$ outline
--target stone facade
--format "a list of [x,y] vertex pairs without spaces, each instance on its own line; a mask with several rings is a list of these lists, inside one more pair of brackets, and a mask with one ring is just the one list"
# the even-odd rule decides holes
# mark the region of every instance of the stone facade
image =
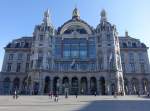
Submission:
[[61,94],[67,92],[71,94],[94,94],[96,93],[102,95],[108,94],[109,95],[116,93],[121,94],[138,94],[136,93],[146,94],[150,89],[150,71],[148,54],[147,52],[148,48],[145,44],[140,42],[140,40],[130,37],[127,31],[123,37],[119,36],[117,32],[116,26],[111,24],[107,19],[107,15],[104,9],[103,11],[102,9],[100,22],[96,28],[92,27],[80,18],[80,14],[77,8],[75,8],[72,14],[72,18],[66,22],[60,27],[57,29],[54,28],[50,19],[48,9],[44,14],[44,18],[42,24],[35,26],[34,32],[32,37],[23,37],[19,39],[14,40],[8,44],[5,48],[5,52],[2,70],[0,74],[0,78],[1,82],[0,87],[0,94],[10,94],[16,90],[23,94],[46,94],[50,91],[57,92]]

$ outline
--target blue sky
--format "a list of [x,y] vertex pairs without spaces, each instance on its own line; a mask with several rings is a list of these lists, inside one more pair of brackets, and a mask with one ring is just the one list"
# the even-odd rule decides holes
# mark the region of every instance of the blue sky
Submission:
[[[108,19],[111,23],[116,25],[120,36],[124,34],[125,30],[128,30],[130,36],[134,37],[141,40],[142,42],[146,43],[147,46],[150,47],[150,0],[1,0],[0,3],[0,70],[3,61],[4,53],[3,47],[9,42],[14,39],[18,38],[22,36],[31,36],[33,32],[34,28],[36,24],[40,24],[42,22],[43,14],[44,11],[49,8],[51,12],[52,20],[52,22],[55,27],[56,28],[60,26],[66,21],[71,18],[72,12],[72,11],[76,5],[80,11],[81,18],[94,27],[96,27],[98,24],[100,20],[100,12],[103,8],[104,9],[106,10],[108,15]],[[150,56],[150,52],[149,50],[149,54]]]

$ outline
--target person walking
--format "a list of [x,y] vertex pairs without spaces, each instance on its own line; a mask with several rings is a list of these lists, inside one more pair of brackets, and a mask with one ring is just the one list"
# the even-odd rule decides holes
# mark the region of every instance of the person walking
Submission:
[[52,91],[50,91],[49,94],[49,99],[52,99]]
[[78,96],[78,92],[76,92],[75,95],[76,99]]

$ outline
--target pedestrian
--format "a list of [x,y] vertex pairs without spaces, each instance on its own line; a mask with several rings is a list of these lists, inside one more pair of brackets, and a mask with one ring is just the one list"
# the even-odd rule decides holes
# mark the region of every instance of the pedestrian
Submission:
[[18,98],[17,91],[15,90],[13,95],[13,99],[17,99]]
[[49,95],[49,99],[52,99],[52,92],[50,90]]
[[147,93],[147,97],[150,97],[150,95],[148,91]]
[[95,97],[97,94],[96,90],[94,93]]
[[57,102],[58,102],[58,90],[57,92],[56,90],[55,95],[54,101]]
[[75,95],[76,99],[78,97],[78,93],[76,91]]
[[83,95],[84,93],[84,89],[82,87],[81,92]]
[[114,98],[117,98],[117,92],[114,92]]

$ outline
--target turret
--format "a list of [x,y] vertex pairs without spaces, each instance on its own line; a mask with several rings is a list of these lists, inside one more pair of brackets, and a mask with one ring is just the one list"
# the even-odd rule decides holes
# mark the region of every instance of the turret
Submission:
[[49,10],[47,10],[44,12],[44,16],[43,21],[41,25],[37,25],[35,28],[33,35],[33,39],[32,52],[32,68],[35,69],[40,69],[38,68],[46,69],[50,69],[51,64],[51,60],[50,62],[52,55],[52,37],[54,34],[54,29],[51,22],[50,17]]

